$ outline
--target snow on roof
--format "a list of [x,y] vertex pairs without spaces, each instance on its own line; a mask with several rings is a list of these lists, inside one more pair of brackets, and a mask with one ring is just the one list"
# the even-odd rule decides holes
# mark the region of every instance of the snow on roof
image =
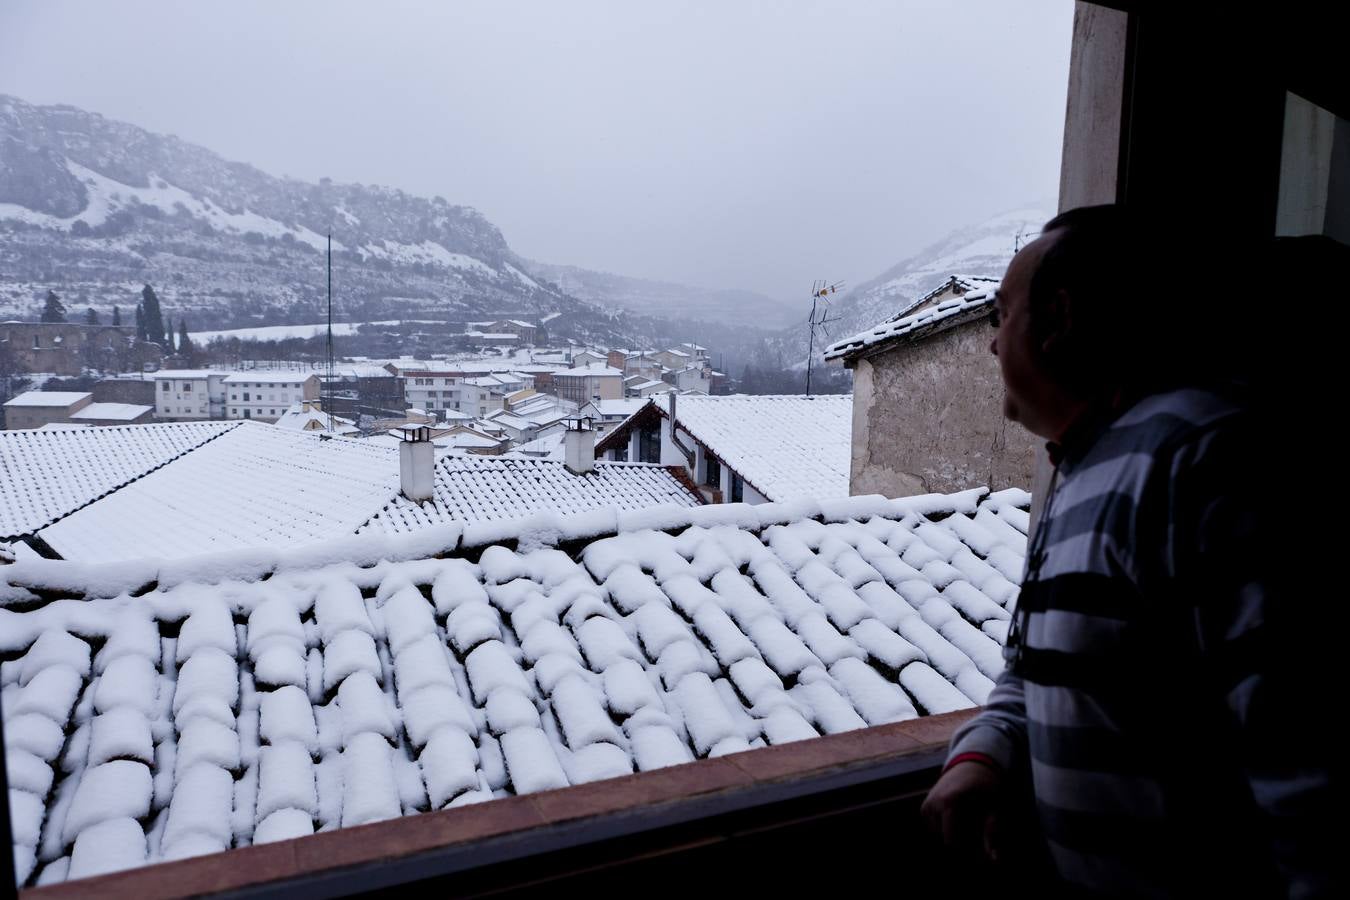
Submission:
[[310,408],[307,403],[296,403],[291,405],[273,425],[281,428],[293,430],[328,430],[331,422],[332,429],[339,432],[352,432],[359,431],[352,420],[329,414],[317,409]]
[[230,373],[216,370],[173,370],[163,369],[150,374],[155,379],[162,379],[187,380],[202,379],[214,376],[222,376]]
[[563,514],[603,511],[632,511],[660,505],[695,506],[703,501],[663,465],[597,462],[593,473],[575,475],[559,461],[502,457],[447,457],[436,462],[434,503],[417,504],[398,496],[362,530],[394,534],[457,521],[470,522],[511,519],[543,512]]
[[482,434],[471,432],[460,432],[448,437],[449,446],[461,449],[488,449],[495,448],[501,445],[502,441]]
[[224,379],[225,383],[233,384],[250,383],[288,384],[301,383],[312,377],[318,377],[318,373],[314,372],[260,371],[242,371],[231,374]]
[[36,430],[51,431],[56,431],[93,428],[94,426],[88,424],[78,423],[71,423],[51,422],[41,426]]
[[[769,500],[785,500],[800,497],[823,499],[848,496],[851,457],[852,395],[716,396],[681,394],[676,405],[679,425]],[[669,396],[659,397],[656,402],[663,411],[669,411]]]
[[81,400],[92,396],[91,392],[43,391],[29,391],[15,397],[4,404],[5,407],[67,407]]
[[[823,354],[826,360],[847,357],[876,345],[908,335],[919,336],[949,324],[956,324],[972,317],[974,312],[992,305],[999,281],[990,279],[977,279],[992,285],[979,289],[970,289],[962,295],[947,300],[912,315],[892,319],[866,331],[830,345]],[[953,282],[949,281],[937,290],[945,289]]]
[[602,363],[587,364],[555,373],[555,377],[574,376],[613,376],[622,377],[623,373],[621,369],[614,368]]
[[19,883],[49,882],[574,784],[984,704],[1004,665],[1001,652],[1025,552],[1026,492],[967,493],[891,500],[873,496],[813,504],[732,505],[532,519],[467,534],[452,526],[412,537],[360,536],[309,548],[102,567],[30,558],[0,568],[0,604],[10,605],[0,637],[15,856]]
[[651,401],[647,398],[627,398],[623,399],[604,399],[588,403],[585,409],[594,409],[603,417],[616,417],[627,418]]
[[107,402],[90,403],[70,416],[75,420],[117,420],[130,422],[148,413],[153,412],[154,406]]
[[903,317],[911,310],[948,290],[958,291],[962,293],[977,290],[997,289],[1000,283],[1000,279],[991,277],[957,274],[951,274],[946,281],[926,294],[912,301],[891,317],[888,321],[894,321]]
[[534,440],[517,445],[507,454],[512,456],[516,455],[562,461],[564,457],[564,434],[560,431]]
[[0,431],[0,537],[15,537],[31,533],[235,427],[238,423],[216,422],[179,422],[77,429]]
[[387,447],[245,421],[231,431],[39,532],[41,537],[63,558],[97,563],[146,556],[177,558],[221,550],[265,546],[289,546],[353,533],[399,490],[398,454]]

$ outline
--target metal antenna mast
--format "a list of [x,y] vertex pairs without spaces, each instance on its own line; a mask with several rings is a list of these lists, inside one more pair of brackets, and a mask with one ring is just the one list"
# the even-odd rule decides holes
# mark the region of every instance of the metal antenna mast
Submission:
[[806,396],[811,396],[811,385],[814,351],[814,343],[817,327],[828,335],[828,331],[825,327],[828,323],[839,320],[839,316],[829,316],[828,296],[834,294],[845,282],[826,283],[822,280],[816,280],[812,287],[812,308],[808,318],[809,334],[806,379]]
[[326,372],[325,385],[327,397],[325,402],[321,404],[326,418],[327,429],[331,434],[333,430],[332,401],[332,385],[334,364],[332,318],[332,243],[330,230],[327,236],[327,325],[326,348]]

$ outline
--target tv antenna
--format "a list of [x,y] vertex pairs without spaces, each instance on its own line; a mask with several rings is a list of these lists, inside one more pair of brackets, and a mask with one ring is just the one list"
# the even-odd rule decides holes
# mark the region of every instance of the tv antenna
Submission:
[[828,283],[822,279],[813,282],[811,291],[812,301],[811,313],[808,318],[809,336],[806,379],[806,396],[811,396],[811,381],[813,364],[815,335],[818,328],[828,337],[829,332],[826,326],[830,323],[838,320],[840,316],[830,316],[829,298],[845,285],[843,281]]
[[1026,238],[1033,238],[1041,233],[1040,230],[1032,231],[1028,231],[1024,223],[1015,234],[1014,239],[1014,255],[1019,252],[1025,244]]

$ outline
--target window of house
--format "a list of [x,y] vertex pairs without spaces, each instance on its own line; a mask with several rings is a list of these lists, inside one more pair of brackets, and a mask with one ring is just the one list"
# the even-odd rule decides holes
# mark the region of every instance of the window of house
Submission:
[[251,410],[247,409],[247,408],[243,410],[243,414],[244,418],[251,418]]
[[193,386],[191,382],[184,382],[182,390],[186,392],[190,392],[193,390]]
[[715,489],[720,489],[721,483],[721,466],[719,460],[715,457],[711,455],[705,455],[705,474],[703,482],[706,485]]
[[730,502],[743,502],[744,484],[743,479],[737,474],[733,472],[731,475],[731,493]]
[[163,391],[168,393],[171,389],[171,382],[163,382]]
[[243,395],[243,401],[247,402],[250,401],[250,393],[246,391]]

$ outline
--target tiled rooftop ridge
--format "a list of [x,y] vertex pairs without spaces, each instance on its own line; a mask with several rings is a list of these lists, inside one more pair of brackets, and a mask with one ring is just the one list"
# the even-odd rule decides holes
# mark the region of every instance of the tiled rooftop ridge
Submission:
[[997,282],[993,287],[969,290],[960,296],[943,301],[935,306],[916,313],[889,320],[867,330],[832,344],[825,349],[824,358],[830,360],[851,356],[875,345],[909,336],[916,337],[935,329],[959,323],[958,316],[972,317],[974,313],[987,307],[993,303]]
[[434,529],[408,537],[351,539],[292,553],[258,551],[171,563],[143,562],[94,567],[38,559],[0,568],[0,649],[13,658],[0,670],[14,790],[16,852],[23,873],[46,881],[305,834],[515,793],[533,792],[978,704],[992,685],[1025,542],[1025,492],[968,492],[951,496],[653,510]]

